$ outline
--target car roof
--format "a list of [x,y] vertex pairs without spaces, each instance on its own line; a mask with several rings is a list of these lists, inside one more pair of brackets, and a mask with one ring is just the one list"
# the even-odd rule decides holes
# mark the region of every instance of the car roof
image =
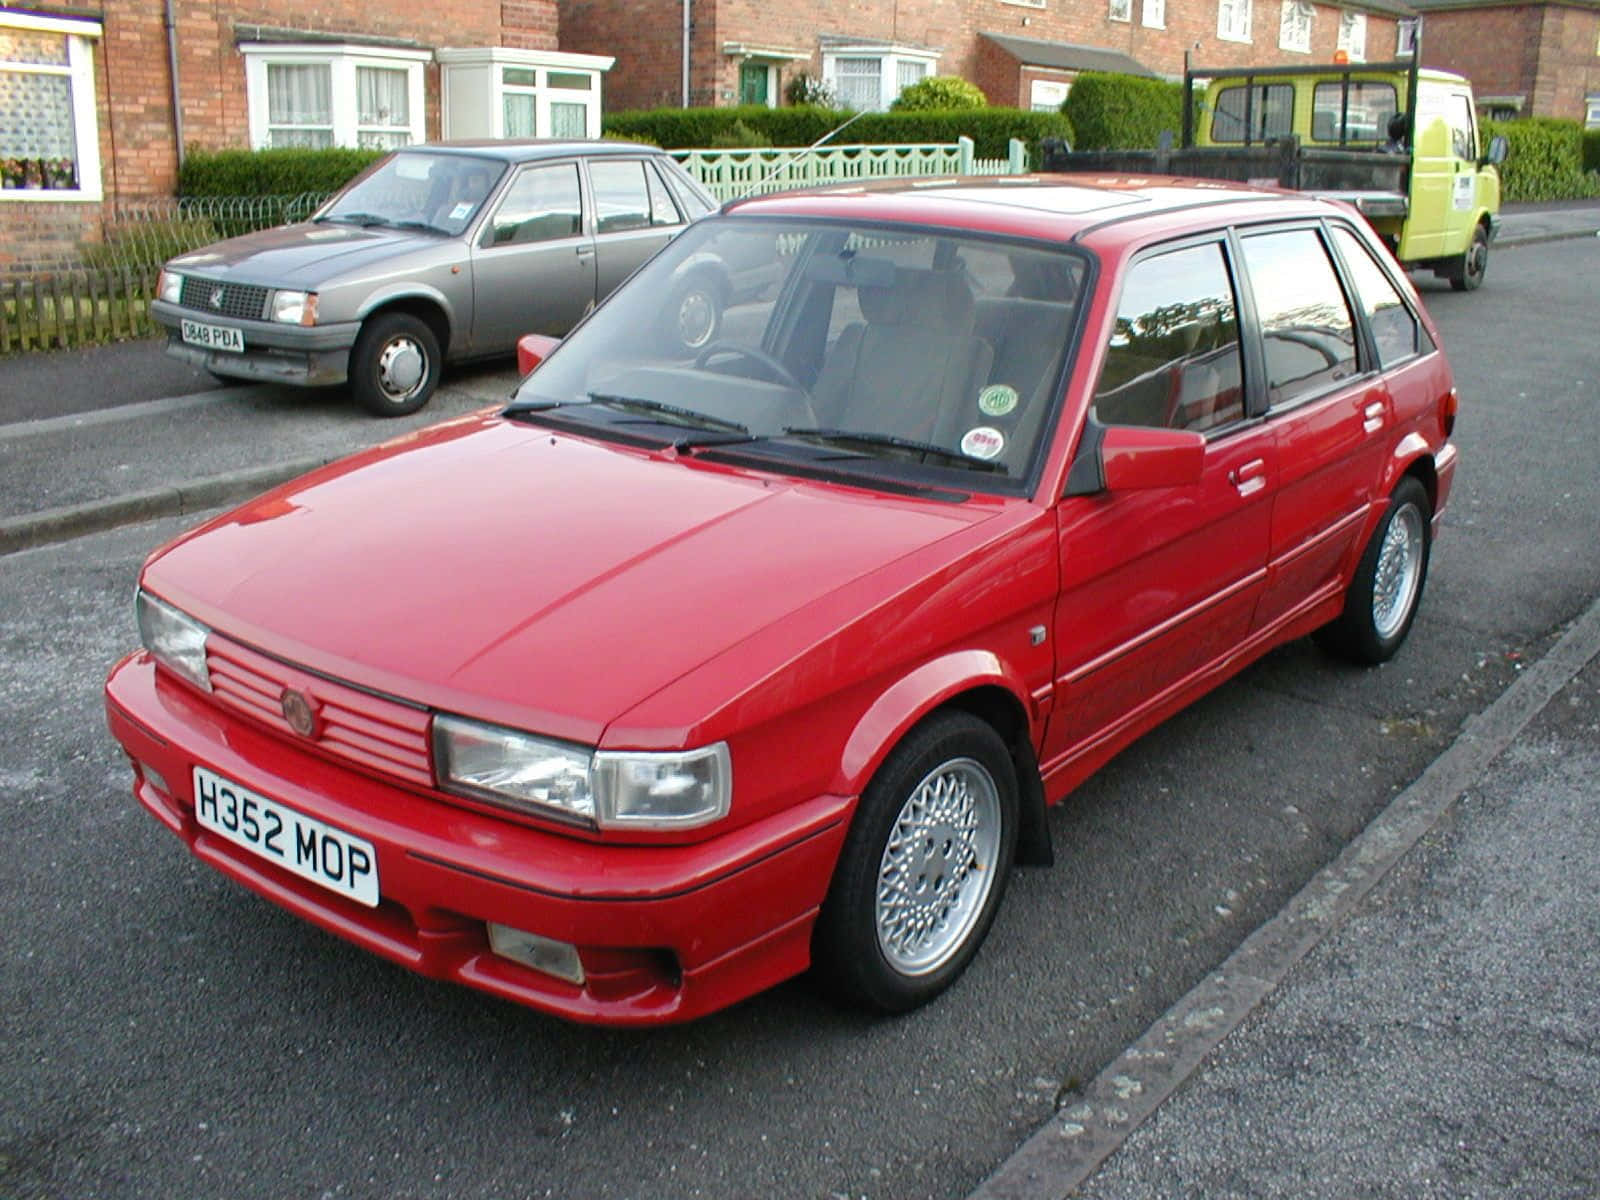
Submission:
[[735,216],[777,215],[935,226],[1045,239],[1049,241],[1147,239],[1154,228],[1163,235],[1176,236],[1233,223],[1331,214],[1343,210],[1306,194],[1225,181],[1153,176],[1054,173],[983,178],[949,177],[885,180],[775,194],[730,202],[722,211]]
[[401,147],[400,152],[422,152],[456,154],[481,158],[486,157],[516,163],[580,154],[586,156],[605,156],[614,154],[637,155],[641,153],[658,155],[663,152],[654,146],[614,140],[549,139],[476,139],[427,142]]

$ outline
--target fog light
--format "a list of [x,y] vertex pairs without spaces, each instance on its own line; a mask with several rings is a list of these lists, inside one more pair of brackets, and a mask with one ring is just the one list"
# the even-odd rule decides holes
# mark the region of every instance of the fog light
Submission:
[[164,777],[154,768],[140,760],[138,764],[140,772],[146,783],[169,798],[172,796],[172,789]]
[[491,948],[496,954],[534,969],[581,986],[585,979],[582,963],[575,946],[502,925],[489,923],[487,927]]

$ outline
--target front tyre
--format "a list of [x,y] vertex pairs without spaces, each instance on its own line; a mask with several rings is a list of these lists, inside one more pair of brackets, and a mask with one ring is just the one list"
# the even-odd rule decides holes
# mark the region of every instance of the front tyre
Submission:
[[1015,768],[1004,743],[992,727],[966,712],[939,712],[915,727],[891,753],[864,792],[815,930],[813,956],[818,977],[845,1002],[884,1012],[904,1012],[927,1002],[949,986],[971,962],[988,931],[1003,895],[1016,848],[1019,806]]
[[1453,291],[1473,291],[1481,286],[1486,272],[1489,249],[1488,236],[1483,224],[1475,225],[1471,242],[1458,261],[1453,265],[1448,277]]
[[441,355],[438,341],[430,327],[416,316],[401,312],[388,312],[373,317],[363,326],[351,354],[349,378],[353,395],[364,408],[378,416],[395,417],[410,414],[422,408],[432,396],[440,377]]
[[1420,603],[1431,551],[1431,506],[1426,491],[1415,478],[1408,476],[1401,481],[1389,498],[1388,507],[1364,551],[1346,595],[1342,616],[1313,635],[1318,644],[1331,654],[1365,665],[1376,665],[1393,657],[1409,632]]

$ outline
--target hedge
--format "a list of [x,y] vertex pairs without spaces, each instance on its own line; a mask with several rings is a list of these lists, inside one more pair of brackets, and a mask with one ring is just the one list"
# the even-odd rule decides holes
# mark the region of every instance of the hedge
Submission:
[[1086,71],[1077,77],[1062,108],[1077,135],[1072,147],[1078,150],[1141,149],[1156,148],[1162,131],[1170,131],[1175,145],[1182,137],[1183,85],[1141,76]]
[[1586,144],[1583,129],[1576,121],[1549,118],[1525,118],[1506,121],[1484,120],[1482,130],[1485,141],[1496,135],[1505,135],[1509,144],[1506,161],[1499,167],[1502,183],[1502,199],[1508,202],[1562,200],[1600,196],[1600,176],[1585,173]]
[[1586,129],[1583,134],[1583,169],[1587,172],[1600,172],[1600,128]]
[[385,152],[381,151],[344,148],[303,149],[287,148],[255,151],[237,150],[212,151],[189,149],[179,175],[178,190],[180,197],[283,195],[334,192]]
[[[711,147],[719,137],[725,138],[737,122],[767,138],[774,147],[809,147],[851,117],[851,113],[811,106],[782,107],[740,106],[721,108],[664,109],[617,112],[604,117],[605,133],[621,137],[636,137],[670,149]],[[951,143],[961,136],[971,137],[979,158],[1006,158],[1010,139],[1018,138],[1031,147],[1047,136],[1071,138],[1071,123],[1064,115],[993,107],[967,111],[870,113],[862,115],[826,144],[900,144]]]

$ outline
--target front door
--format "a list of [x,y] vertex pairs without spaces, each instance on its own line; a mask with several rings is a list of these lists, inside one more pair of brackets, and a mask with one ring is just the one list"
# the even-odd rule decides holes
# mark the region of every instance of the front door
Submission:
[[746,62],[740,66],[740,105],[771,106],[770,76],[772,70],[768,64]]

